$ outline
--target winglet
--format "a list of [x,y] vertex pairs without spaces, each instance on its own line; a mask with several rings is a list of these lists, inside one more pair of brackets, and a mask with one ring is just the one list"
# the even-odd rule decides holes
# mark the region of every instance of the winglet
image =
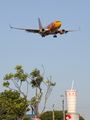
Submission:
[[81,28],[79,25],[79,30],[80,32]]
[[38,18],[39,25],[39,29],[42,29],[42,25],[40,19]]
[[12,28],[10,24],[9,22],[10,29],[11,28]]

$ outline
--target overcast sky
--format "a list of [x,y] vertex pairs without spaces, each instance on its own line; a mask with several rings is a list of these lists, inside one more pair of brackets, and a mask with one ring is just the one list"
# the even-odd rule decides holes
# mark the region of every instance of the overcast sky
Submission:
[[[42,75],[43,71],[42,64],[44,65],[45,71],[45,82],[47,77],[49,78],[50,75],[52,75],[52,82],[56,82],[56,86],[55,86],[49,99],[48,98],[47,106],[45,110],[45,111],[50,110],[52,110],[52,106],[54,102],[55,104],[55,110],[62,110],[62,102],[61,104],[62,98],[59,96],[63,94],[65,95],[65,90],[67,90],[71,89],[71,85],[73,80],[74,80],[74,89],[77,90],[77,111],[80,115],[84,115],[85,120],[89,120],[90,110],[90,0],[54,0],[43,1],[43,0],[7,0],[0,0],[0,92],[4,91],[5,88],[2,87],[3,79],[4,75],[11,72],[15,73],[14,67],[17,65],[22,65],[24,70],[24,71],[30,73],[34,68],[38,68],[41,72]],[[9,22],[12,26],[16,27],[19,27],[37,29],[39,28],[38,21],[39,17],[44,28],[46,26],[55,20],[59,20],[63,23],[60,29],[72,30],[76,29],[75,30],[79,29],[79,25],[81,27],[81,31],[77,32],[72,32],[62,35],[58,34],[56,39],[52,37],[54,36],[50,35],[43,38],[38,34],[30,33],[20,30],[10,29],[9,24]],[[34,93],[34,90],[30,89],[29,98],[33,97]],[[43,96],[43,100],[40,105],[40,112],[43,106],[44,98]],[[42,84],[44,95],[46,90],[45,86]],[[66,106],[66,99],[65,102],[65,109],[67,109]],[[14,87],[14,85],[11,86]],[[24,86],[23,89],[24,91]]]

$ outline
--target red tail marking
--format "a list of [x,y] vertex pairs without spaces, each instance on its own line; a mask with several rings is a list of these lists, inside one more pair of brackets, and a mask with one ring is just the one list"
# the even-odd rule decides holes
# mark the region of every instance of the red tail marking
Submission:
[[42,25],[39,18],[38,17],[39,25],[39,29],[42,29]]

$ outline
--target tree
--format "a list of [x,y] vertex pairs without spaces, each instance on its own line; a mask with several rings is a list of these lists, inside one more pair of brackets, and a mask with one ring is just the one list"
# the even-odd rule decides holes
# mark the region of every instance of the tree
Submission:
[[[51,111],[47,111],[43,113],[40,118],[42,119],[40,120],[49,120],[53,119],[53,112]],[[54,111],[55,119],[56,120],[63,120],[63,111]],[[80,116],[79,115],[79,120],[84,120],[84,118]],[[65,113],[67,112],[66,110]]]
[[27,103],[25,99],[25,98],[20,97],[20,93],[17,91],[13,91],[13,93],[10,89],[9,91],[7,90],[3,91],[5,92],[0,93],[0,119],[4,119],[8,120],[18,118],[16,119],[21,120],[25,118],[26,112],[27,111],[31,110],[29,109],[31,108],[28,108],[29,105]]
[[[53,112],[51,111],[47,111],[43,113],[40,118],[42,119],[40,120],[49,120],[53,119]],[[56,120],[63,120],[63,111],[54,111],[55,119]]]
[[86,120],[81,116],[79,116],[79,120]]
[[[17,89],[18,90],[17,91],[21,93],[24,97],[27,102],[33,109],[37,119],[38,118],[43,114],[43,113],[46,107],[46,103],[48,98],[49,98],[50,95],[52,90],[56,83],[54,82],[53,84],[51,81],[52,77],[51,75],[49,80],[48,77],[45,83],[44,80],[44,75],[45,71],[43,66],[42,65],[44,72],[41,76],[40,72],[41,71],[36,69],[34,70],[29,74],[27,73],[24,73],[24,69],[23,71],[22,66],[18,65],[15,68],[16,72],[15,74],[11,73],[5,75],[3,85],[3,87],[6,87],[13,90],[16,90],[16,89],[11,88],[10,85],[11,80]],[[47,89],[45,96],[45,101],[44,106],[41,113],[39,113],[39,111],[38,106],[39,108],[39,102],[40,104],[41,100],[43,94],[41,86],[42,81],[45,85],[46,85]],[[28,89],[29,86],[31,86],[36,89],[36,93],[35,96],[32,97],[31,100],[29,100],[27,99],[28,93],[29,92]],[[21,87],[23,83],[27,82],[25,83],[27,83],[27,91],[26,93],[21,90]],[[38,92],[39,89],[39,94]],[[35,108],[36,105],[36,110]]]

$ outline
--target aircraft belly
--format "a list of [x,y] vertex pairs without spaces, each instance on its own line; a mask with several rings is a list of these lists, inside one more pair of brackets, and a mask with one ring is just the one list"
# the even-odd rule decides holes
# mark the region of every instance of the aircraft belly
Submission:
[[[55,34],[58,28],[57,27],[56,25],[55,27],[53,27],[47,31],[43,32],[39,31],[39,34],[42,36],[46,36],[51,34]],[[45,27],[44,29],[46,29]]]
[[51,32],[51,34],[53,34],[58,30],[56,29],[52,29]]

